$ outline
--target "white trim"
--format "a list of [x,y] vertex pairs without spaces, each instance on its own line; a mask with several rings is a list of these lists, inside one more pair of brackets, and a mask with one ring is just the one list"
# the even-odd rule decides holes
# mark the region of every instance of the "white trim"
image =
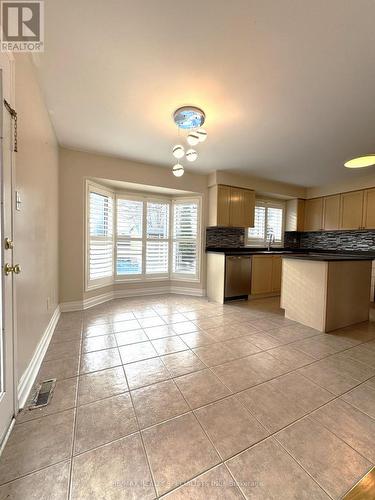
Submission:
[[169,286],[165,286],[150,288],[136,288],[129,290],[117,290],[79,301],[61,303],[60,308],[61,312],[71,312],[85,310],[95,306],[115,299],[165,294],[178,294],[202,297],[206,296],[206,290],[198,288],[180,287],[168,285]]
[[1,442],[0,451],[0,458],[2,454],[9,438],[14,426],[16,421],[15,417],[13,417],[5,434]]
[[18,407],[19,409],[23,408],[27,400],[27,398],[32,387],[48,347],[58,321],[60,316],[60,306],[57,306],[34,352],[34,354],[28,366],[19,381],[17,389]]

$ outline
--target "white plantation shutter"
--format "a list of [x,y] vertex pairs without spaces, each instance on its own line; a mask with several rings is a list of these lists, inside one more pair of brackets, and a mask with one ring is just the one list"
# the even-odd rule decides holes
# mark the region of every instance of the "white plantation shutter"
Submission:
[[255,216],[254,227],[248,229],[247,238],[247,243],[250,245],[255,245],[266,246],[270,235],[273,234],[275,238],[275,245],[281,245],[283,241],[284,208],[283,203],[270,202],[258,200],[255,207]]
[[167,202],[149,201],[147,205],[146,252],[146,274],[167,274],[169,270],[169,203]]
[[142,275],[143,249],[143,201],[131,199],[117,198],[117,218],[116,229],[117,233],[116,258],[116,271],[117,275]]
[[197,276],[198,270],[199,237],[198,230],[198,223],[199,203],[197,200],[187,201],[176,200],[173,204],[173,257],[172,270],[174,274],[191,275]]
[[89,234],[88,249],[88,281],[96,283],[105,282],[112,279],[113,273],[113,199],[110,193],[106,194],[100,190],[96,191],[90,189],[89,193],[88,208],[88,230]]

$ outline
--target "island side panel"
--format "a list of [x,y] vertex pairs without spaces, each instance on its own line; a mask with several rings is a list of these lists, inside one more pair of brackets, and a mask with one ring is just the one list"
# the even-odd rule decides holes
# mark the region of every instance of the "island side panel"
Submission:
[[285,311],[285,316],[289,319],[296,321],[320,331],[325,331],[326,308],[328,262],[322,261],[302,260],[283,258],[282,273],[281,303]]
[[224,302],[225,272],[225,255],[220,253],[207,253],[207,295],[209,300],[223,304]]
[[327,314],[326,321],[326,332],[365,321],[369,318],[371,275],[372,261],[339,261],[329,263],[328,272]]

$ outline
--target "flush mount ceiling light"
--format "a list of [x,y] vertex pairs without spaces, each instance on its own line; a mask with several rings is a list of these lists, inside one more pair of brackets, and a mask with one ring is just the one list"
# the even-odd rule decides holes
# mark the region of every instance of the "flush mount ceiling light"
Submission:
[[348,161],[344,164],[345,167],[350,168],[363,168],[375,165],[375,154],[368,154],[370,155],[365,155],[360,157],[354,158]]
[[[206,130],[202,128],[206,118],[204,111],[196,106],[184,106],[177,109],[173,114],[174,123],[177,124],[179,140],[181,131],[187,134],[185,137],[187,143],[191,146],[196,146],[206,140],[207,136]],[[185,156],[188,162],[194,162],[198,157],[198,152],[194,149],[190,148],[185,153],[185,148],[181,144],[177,144],[173,147],[172,152],[173,156],[179,160]],[[184,174],[184,167],[179,163],[173,167],[172,172],[178,178]]]

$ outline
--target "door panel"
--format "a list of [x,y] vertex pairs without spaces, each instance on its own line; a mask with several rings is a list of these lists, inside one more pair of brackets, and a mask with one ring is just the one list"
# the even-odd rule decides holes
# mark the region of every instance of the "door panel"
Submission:
[[217,194],[217,225],[227,227],[230,225],[230,187],[222,185],[219,185],[217,189],[218,189]]
[[252,256],[251,291],[252,295],[267,293],[272,293],[272,264],[273,260],[272,256]]
[[272,256],[272,292],[279,292],[281,289],[282,263],[282,257],[280,256]]
[[[10,103],[10,62],[2,53],[0,57],[1,79],[1,101],[2,105],[1,122],[2,135],[0,160],[1,164],[1,198],[2,202],[0,243],[1,247],[1,312],[0,373],[0,443],[6,434],[15,412],[14,391],[14,356],[13,351],[14,333],[13,310],[13,273],[4,274],[4,264],[13,265],[13,250],[12,246],[13,234],[13,222],[12,199],[13,125],[10,113],[3,104],[4,96]],[[11,243],[7,249],[4,244],[5,238],[9,239]]]
[[341,229],[361,229],[362,225],[363,207],[364,191],[355,191],[353,192],[343,193],[341,196]]
[[335,230],[339,229],[340,225],[340,202],[341,198],[340,194],[336,195],[330,196],[324,198],[323,221],[323,230]]
[[305,216],[304,231],[320,231],[322,228],[323,204],[323,199],[321,198],[312,199],[306,200],[305,205]]
[[364,228],[369,229],[375,229],[375,188],[371,189],[365,190],[365,198],[364,213],[363,224]]

